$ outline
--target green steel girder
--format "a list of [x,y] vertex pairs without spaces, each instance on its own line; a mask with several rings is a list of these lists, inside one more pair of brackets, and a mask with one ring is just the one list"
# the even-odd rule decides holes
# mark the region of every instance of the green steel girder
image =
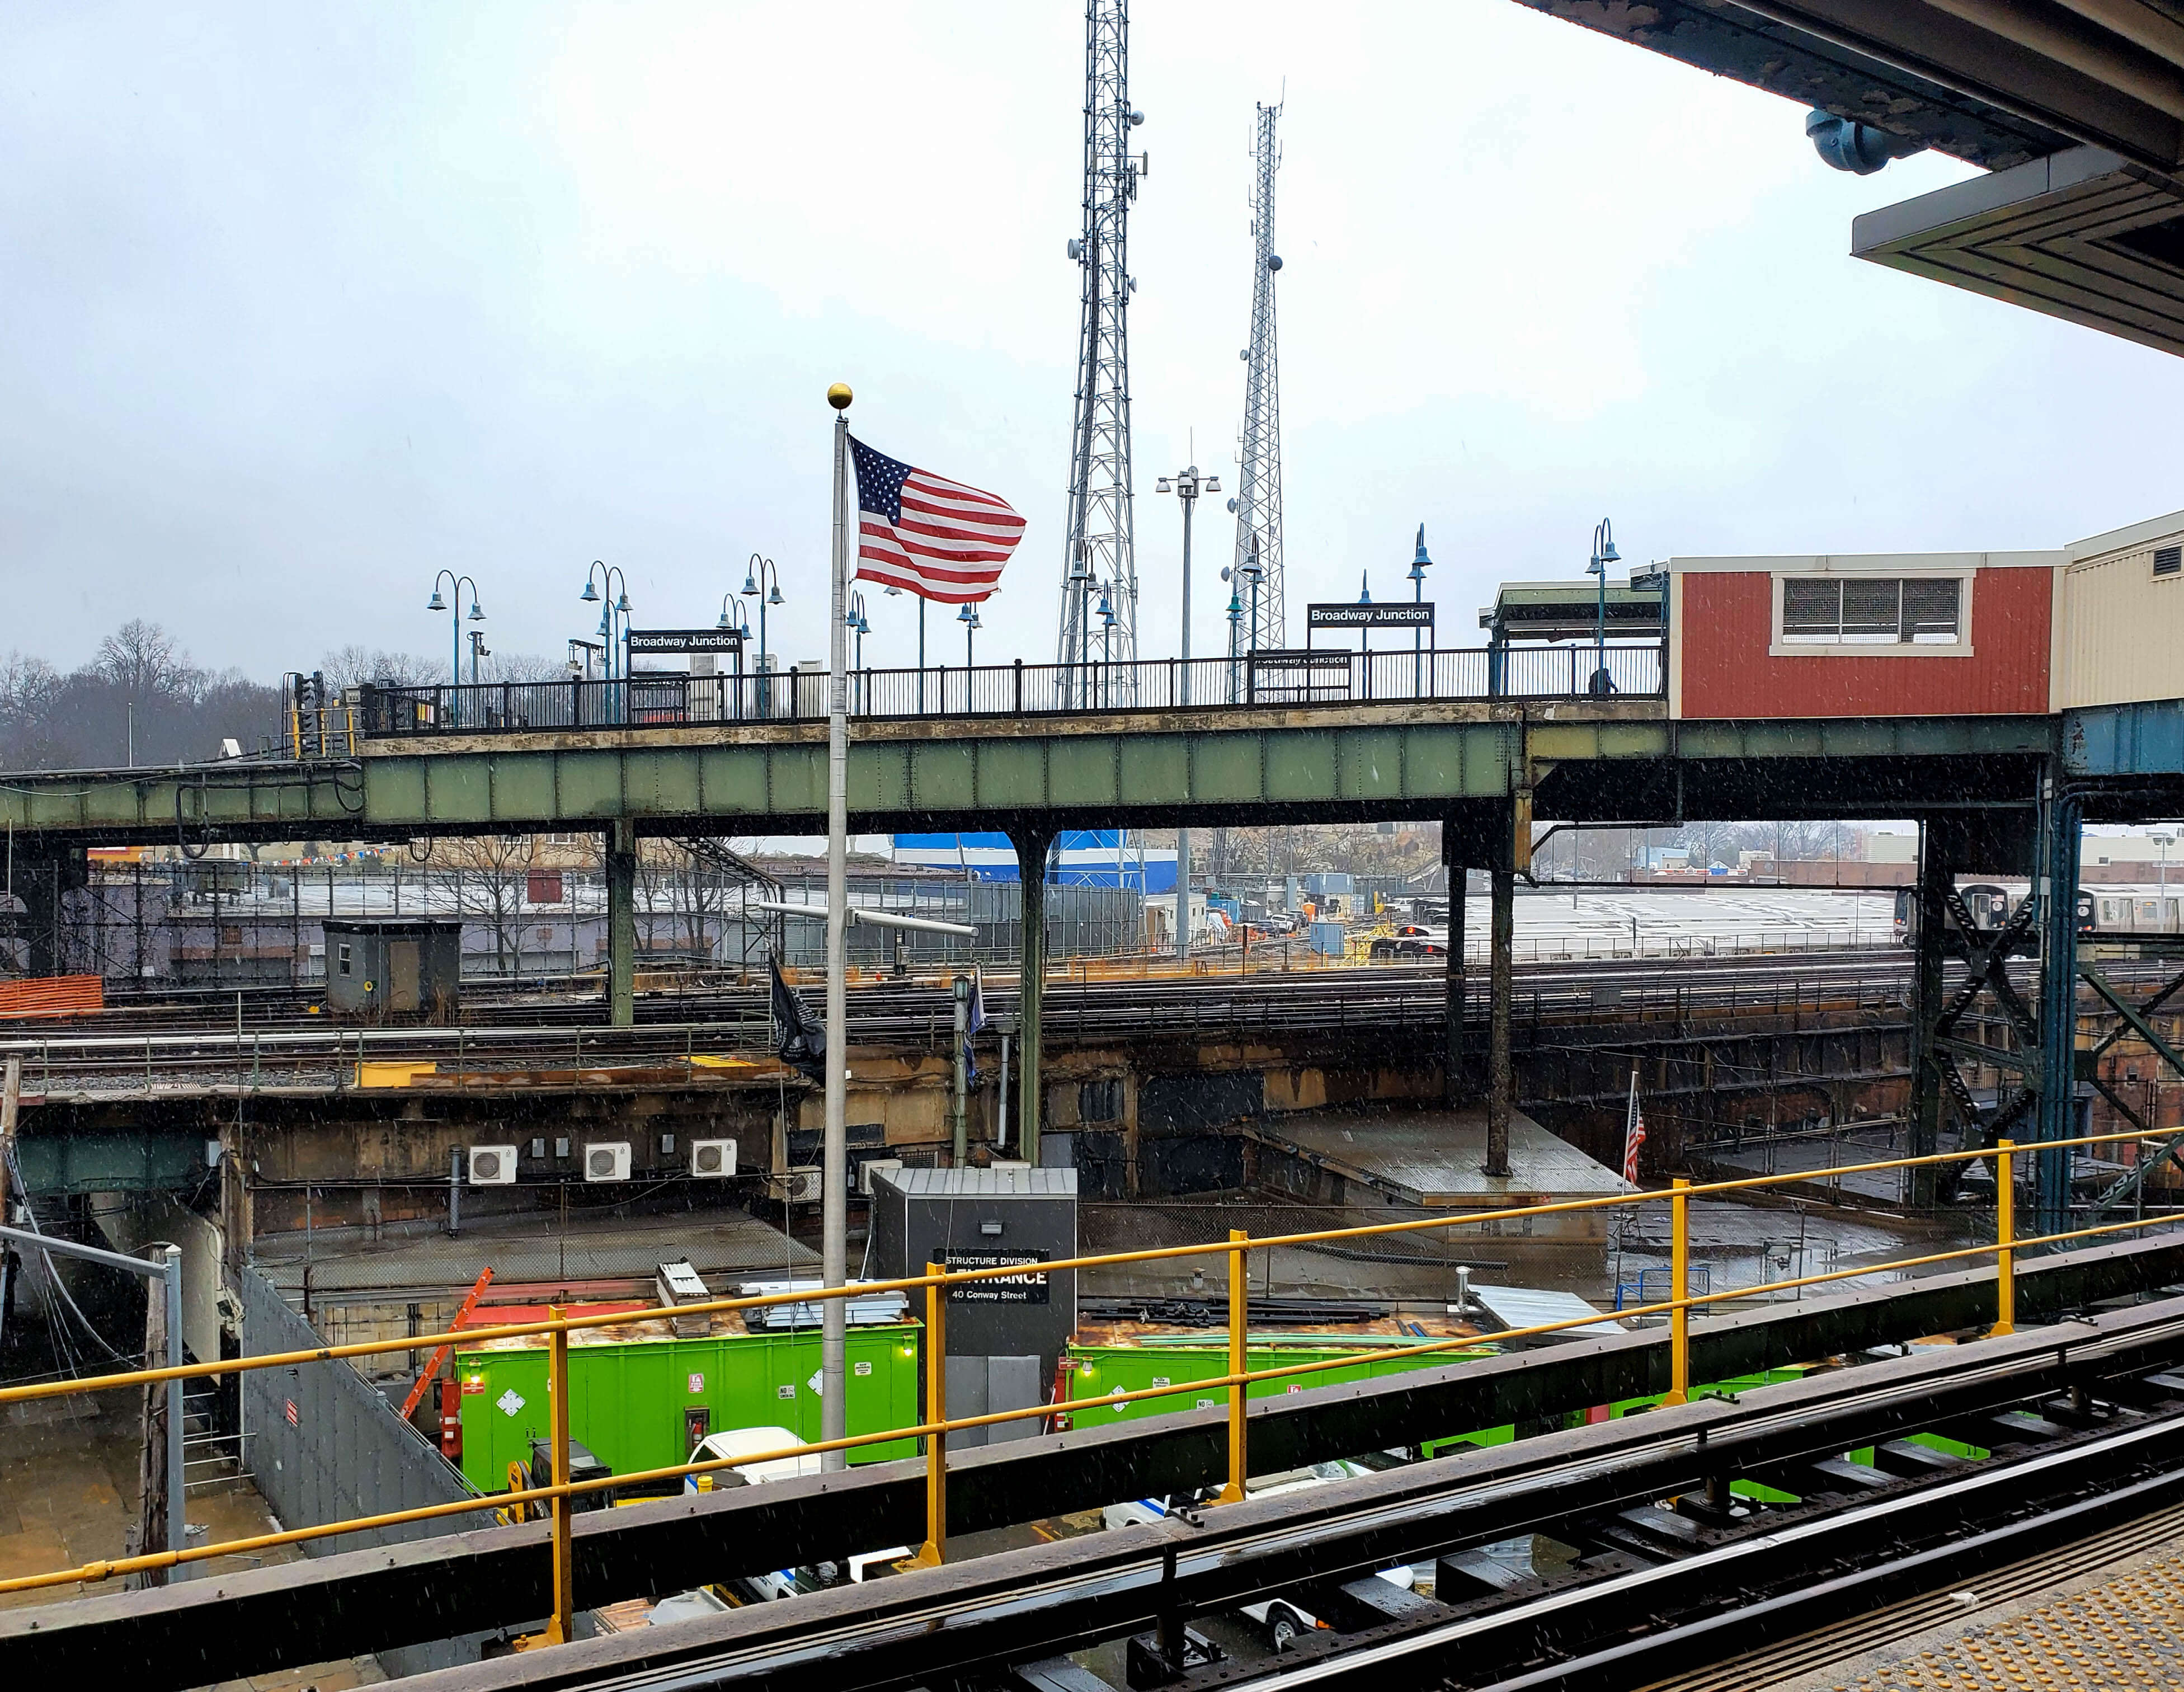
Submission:
[[[1522,734],[1514,722],[1273,728],[1173,733],[1072,733],[853,741],[848,797],[853,826],[864,830],[913,820],[989,825],[1006,817],[1044,818],[1063,826],[1078,818],[1202,812],[1231,817],[1300,807],[1430,811],[1454,801],[1502,799],[1510,790]],[[633,818],[663,824],[716,818],[744,833],[811,824],[825,816],[826,745],[803,739],[786,744],[510,747],[448,754],[395,751],[365,760],[365,817],[375,829],[430,832],[460,827],[510,829]]]
[[[1657,701],[1604,700],[1537,704],[1347,706],[858,723],[851,743],[850,802],[854,828],[994,828],[1020,820],[1053,827],[1444,817],[1534,785],[1537,815],[1613,823],[1677,816],[1789,815],[1880,794],[1907,812],[1927,801],[2015,801],[2030,790],[2024,762],[2053,746],[2053,718],[2014,718],[1669,723]],[[370,743],[354,761],[13,776],[0,785],[0,824],[14,832],[19,848],[208,840],[363,839],[582,827],[628,818],[646,831],[807,832],[825,816],[825,725],[803,723],[465,736]]]

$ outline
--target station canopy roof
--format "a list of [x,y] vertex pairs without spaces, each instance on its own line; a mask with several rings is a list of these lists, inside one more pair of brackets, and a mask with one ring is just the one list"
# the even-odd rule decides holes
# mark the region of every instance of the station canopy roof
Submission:
[[[1600,616],[1600,589],[1596,579],[1587,578],[1568,582],[1504,584],[1492,606],[1481,608],[1479,623],[1498,640],[1552,640],[1590,637],[1595,633]],[[1635,587],[1610,581],[1606,593],[1606,620],[1610,638],[1660,635],[1662,592],[1658,587]]]

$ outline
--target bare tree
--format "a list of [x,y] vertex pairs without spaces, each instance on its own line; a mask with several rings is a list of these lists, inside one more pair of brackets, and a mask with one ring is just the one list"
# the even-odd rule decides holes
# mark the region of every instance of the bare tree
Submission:
[[475,917],[488,924],[493,936],[496,969],[503,973],[521,969],[522,910],[533,843],[532,835],[490,835],[458,837],[441,844],[446,864],[455,870],[456,902],[459,917]]
[[444,662],[411,654],[367,648],[360,645],[353,644],[326,652],[320,660],[320,671],[335,693],[362,683],[382,682],[396,685],[426,685],[447,680],[448,672]]
[[200,678],[174,640],[160,625],[134,617],[101,641],[92,667],[132,700],[142,702],[160,694],[185,694],[193,691]]

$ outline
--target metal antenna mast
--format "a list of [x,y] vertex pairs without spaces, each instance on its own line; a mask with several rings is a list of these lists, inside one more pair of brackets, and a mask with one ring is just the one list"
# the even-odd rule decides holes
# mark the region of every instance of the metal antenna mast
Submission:
[[1240,440],[1238,493],[1228,506],[1237,517],[1234,568],[1241,571],[1256,550],[1260,575],[1251,623],[1240,644],[1248,650],[1280,649],[1285,643],[1280,446],[1275,312],[1275,276],[1284,262],[1275,252],[1275,176],[1280,160],[1275,136],[1279,103],[1256,107],[1255,186],[1252,198],[1255,254],[1250,342],[1240,355],[1247,364],[1245,405]]
[[[1129,133],[1145,118],[1129,106],[1128,89],[1128,0],[1087,0],[1083,233],[1067,249],[1081,271],[1080,348],[1057,657],[1085,680],[1095,657],[1117,660],[1106,693],[1118,695],[1133,686],[1138,592],[1134,550],[1127,305],[1134,284],[1127,270],[1127,219],[1150,159],[1128,154]],[[1101,606],[1112,614],[1112,636]]]

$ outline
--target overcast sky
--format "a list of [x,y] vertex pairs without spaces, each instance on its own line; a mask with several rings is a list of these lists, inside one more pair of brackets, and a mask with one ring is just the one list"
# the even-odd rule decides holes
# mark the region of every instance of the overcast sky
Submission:
[[[448,623],[422,608],[440,567],[476,576],[499,650],[554,654],[590,626],[576,597],[594,557],[625,569],[639,627],[710,623],[754,548],[777,560],[789,600],[774,623],[785,661],[822,656],[829,381],[854,383],[857,431],[882,450],[1004,494],[1029,522],[978,647],[981,659],[1051,656],[1074,360],[1083,14],[1077,4],[435,4],[117,6],[12,0],[0,16],[0,552],[8,645],[71,666],[128,614],[162,621],[203,661],[269,678],[347,641],[444,652]],[[1290,599],[1396,593],[1424,520],[1448,639],[1468,640],[1496,581],[1576,573],[1602,515],[1630,559],[1696,553],[2048,546],[2184,505],[2175,451],[2184,366],[2165,356],[1849,259],[1851,217],[1970,173],[1928,157],[1858,180],[1821,165],[1792,106],[1496,0],[1352,7],[1139,0],[1131,52],[1151,173],[1130,226],[1143,650],[1173,651],[1180,519],[1152,478],[1185,462],[1231,469],[1247,331],[1252,103],[1284,95],[1279,323]],[[1201,510],[1196,651],[1222,646],[1216,569],[1233,533],[1212,500]],[[869,663],[908,660],[911,602],[874,595]]]

